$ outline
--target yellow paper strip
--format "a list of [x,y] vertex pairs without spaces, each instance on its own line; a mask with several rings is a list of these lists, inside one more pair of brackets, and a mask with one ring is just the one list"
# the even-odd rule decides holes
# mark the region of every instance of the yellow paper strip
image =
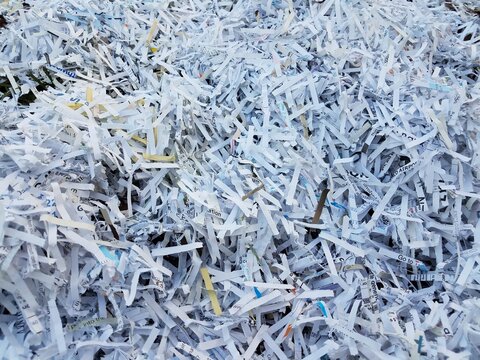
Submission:
[[93,89],[89,87],[87,87],[86,92],[86,99],[88,103],[89,101],[89,103],[93,101]]
[[218,316],[222,314],[222,311],[219,304],[217,296],[212,284],[209,273],[207,268],[201,268],[200,271],[206,287],[208,295],[209,295],[212,306],[214,313]]
[[147,145],[147,140],[144,139],[136,135],[134,135],[131,137],[134,141],[135,140],[142,143],[142,144]]
[[143,153],[142,155],[145,160],[149,160],[161,162],[175,162],[176,158],[175,155],[164,156],[162,155],[149,154]]
[[258,186],[254,189],[250,191],[242,197],[242,199],[243,201],[247,199],[254,194],[264,188],[264,184],[262,182],[262,184]]
[[146,41],[147,45],[149,45],[156,31],[156,29],[158,25],[158,22],[155,18],[150,29],[149,33],[148,33]]
[[83,104],[81,103],[70,103],[66,104],[68,107],[74,110],[76,110],[83,106]]
[[41,215],[40,219],[41,221],[45,221],[56,225],[73,228],[82,229],[90,231],[95,231],[95,227],[94,225],[76,221],[57,218],[50,215],[49,215],[43,214],[45,215]]

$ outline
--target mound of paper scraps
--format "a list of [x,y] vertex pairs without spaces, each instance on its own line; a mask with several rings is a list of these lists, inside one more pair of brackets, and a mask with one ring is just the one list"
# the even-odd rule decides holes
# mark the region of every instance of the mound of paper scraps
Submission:
[[449,0],[214,0],[162,1],[146,0],[2,0],[0,12],[0,355],[4,359],[219,359],[472,359],[480,357],[480,8],[477,1]]

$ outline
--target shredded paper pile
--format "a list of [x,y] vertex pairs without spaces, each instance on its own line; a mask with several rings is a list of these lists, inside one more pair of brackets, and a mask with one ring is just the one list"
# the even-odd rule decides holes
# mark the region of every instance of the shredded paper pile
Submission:
[[476,1],[444,0],[248,0],[230,1],[53,0],[3,1],[0,8],[0,356],[4,359],[217,359],[373,359],[475,359],[480,357],[480,9]]

